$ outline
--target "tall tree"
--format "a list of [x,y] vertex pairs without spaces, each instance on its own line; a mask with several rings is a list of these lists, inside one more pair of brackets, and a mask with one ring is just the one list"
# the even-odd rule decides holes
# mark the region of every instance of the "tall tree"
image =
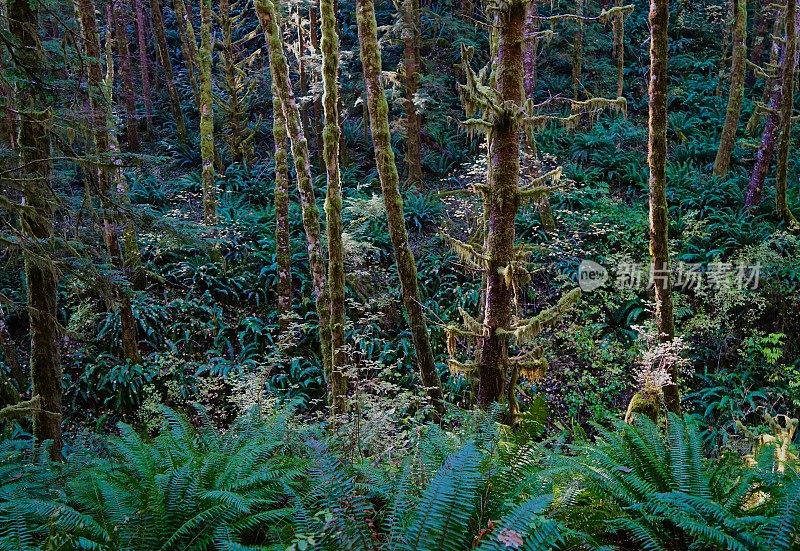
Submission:
[[156,42],[160,61],[164,71],[165,83],[168,92],[170,109],[172,113],[176,128],[177,137],[181,143],[186,143],[187,139],[187,132],[185,120],[181,106],[180,98],[175,84],[174,75],[165,32],[163,16],[160,0],[150,0],[152,21],[152,27],[156,38]]
[[126,136],[127,148],[131,151],[139,151],[138,121],[136,103],[136,96],[133,82],[131,58],[128,40],[128,17],[126,4],[121,0],[113,0],[113,12],[115,43],[120,62],[120,76],[122,84],[126,116]]
[[200,72],[200,143],[202,163],[202,182],[204,223],[209,226],[217,224],[217,210],[215,172],[214,165],[215,157],[212,80],[212,62],[213,40],[211,31],[212,21],[211,0],[201,0],[201,45],[199,54]]
[[39,397],[41,407],[33,415],[33,434],[39,442],[51,439],[50,457],[57,460],[61,457],[62,439],[60,422],[62,407],[61,365],[57,326],[57,295],[58,271],[48,251],[53,237],[53,215],[56,202],[50,187],[51,163],[51,113],[48,107],[48,90],[41,80],[46,73],[45,53],[38,32],[38,4],[23,0],[7,0],[7,7],[10,33],[15,43],[14,57],[19,76],[16,80],[16,107],[18,111],[18,134],[19,174],[22,181],[22,192],[27,209],[23,210],[20,217],[23,233],[31,243],[24,255],[25,272],[27,287],[27,302],[31,339],[30,362],[33,395]]
[[264,32],[272,76],[287,126],[297,179],[312,280],[320,329],[321,352],[332,405],[340,398],[333,395],[334,391],[331,353],[332,349],[330,330],[330,301],[326,286],[326,274],[321,236],[320,216],[316,203],[312,177],[308,144],[302,124],[300,111],[295,98],[289,74],[288,64],[283,46],[276,8],[271,0],[256,0],[255,8]]
[[778,133],[778,152],[776,182],[776,208],[778,217],[797,228],[798,223],[788,207],[786,195],[787,191],[788,167],[792,120],[794,101],[795,75],[797,63],[797,35],[800,24],[800,14],[797,9],[797,0],[787,0],[786,13],[786,29],[784,45],[786,52],[786,61],[781,68],[781,96]]
[[[768,105],[772,97],[775,81],[778,75],[779,69],[779,58],[782,50],[781,45],[782,37],[780,36],[783,25],[783,10],[773,5],[775,13],[772,32],[769,61],[763,72],[765,77],[765,83],[762,94],[762,103]],[[746,133],[751,136],[755,134],[762,117],[763,111],[768,111],[768,109],[764,109],[761,104],[757,103],[746,126]]]
[[336,27],[335,0],[320,0],[319,4],[322,27],[321,45],[322,63],[324,125],[323,134],[323,154],[327,177],[327,193],[325,205],[327,224],[328,250],[329,257],[328,270],[328,281],[331,313],[330,318],[332,377],[331,386],[335,387],[332,394],[337,400],[332,404],[335,412],[340,413],[346,410],[347,379],[343,371],[346,361],[344,349],[345,307],[345,286],[344,257],[342,231],[342,185],[339,164],[339,146],[341,131],[339,124],[338,92],[339,39]]
[[425,316],[422,307],[418,285],[416,263],[409,245],[403,210],[403,201],[399,191],[399,177],[392,148],[386,96],[380,79],[382,67],[380,46],[378,42],[374,0],[356,0],[356,12],[361,60],[366,88],[367,105],[375,155],[375,159],[383,194],[389,230],[402,289],[403,301],[407,312],[422,381],[434,406],[440,414],[443,410],[441,384],[436,368]]
[[226,96],[220,103],[226,118],[226,132],[224,137],[233,161],[246,166],[250,160],[253,148],[254,132],[248,128],[249,104],[249,95],[252,89],[243,66],[248,64],[252,59],[252,55],[240,60],[237,45],[234,39],[234,33],[241,17],[235,13],[237,6],[231,4],[229,0],[219,0],[219,19],[222,32],[222,39],[220,61],[223,69],[224,79],[222,86]]
[[[116,191],[112,183],[109,161],[114,157],[109,140],[108,122],[111,118],[110,113],[112,106],[104,80],[100,62],[102,55],[94,0],[74,0],[75,12],[80,24],[88,83],[88,94],[90,110],[90,118],[91,140],[97,160],[93,179],[94,183],[93,190],[99,200],[101,209],[103,238],[113,267],[122,273],[126,274],[124,254],[119,241],[118,228],[121,216],[114,199]],[[141,361],[138,346],[137,324],[133,315],[130,297],[115,284],[111,292],[113,302],[119,313],[122,329],[122,347],[125,358],[135,364]],[[112,7],[110,3],[107,7],[107,33],[113,25]]]
[[741,112],[744,90],[745,72],[747,63],[746,54],[747,6],[746,0],[733,0],[735,4],[735,12],[732,51],[732,60],[730,76],[730,88],[725,120],[722,129],[718,151],[714,163],[713,174],[724,178],[729,169],[732,150],[734,145]]
[[200,64],[200,54],[198,51],[197,43],[192,20],[183,0],[173,0],[173,6],[175,13],[179,36],[188,78],[196,99],[199,106],[201,91],[201,80],[196,71],[202,71]]
[[[663,342],[672,340],[675,334],[668,237],[668,208],[666,196],[667,114],[667,81],[669,0],[650,0],[649,24],[650,28],[650,66],[648,144],[649,186],[650,252],[652,258],[656,306],[656,324],[659,340]],[[669,411],[680,412],[680,399],[677,383],[677,370],[672,367],[670,384],[664,387],[664,402]]]
[[420,31],[419,0],[403,0],[400,6],[402,23],[403,59],[403,76],[405,88],[404,106],[405,110],[406,154],[407,180],[409,184],[422,186],[421,145],[421,125],[420,116],[414,101],[419,85],[421,66],[419,52]]
[[573,50],[572,54],[573,58],[572,76],[573,98],[578,99],[581,94],[581,82],[583,54],[584,30],[584,13],[586,0],[576,0],[575,11],[576,19],[575,23],[577,27],[574,34],[573,43]]
[[535,0],[527,3],[526,7],[524,29],[523,63],[524,73],[524,90],[526,98],[532,98],[535,91],[536,82],[537,58],[539,41],[538,34],[539,21],[538,8]]
[[150,61],[148,56],[148,52],[146,34],[146,20],[143,0],[135,0],[136,26],[140,76],[143,101],[145,109],[146,125],[147,133],[152,136],[153,132],[153,108],[150,84]]
[[278,312],[281,317],[280,325],[284,331],[288,325],[288,315],[291,311],[292,299],[291,253],[289,215],[289,179],[287,145],[288,141],[286,123],[274,79],[272,83],[273,127],[275,174],[275,187],[274,196],[276,227],[275,231],[276,251],[276,260],[278,268],[278,282],[277,286],[278,302]]
[[616,62],[617,78],[616,97],[622,97],[624,89],[624,26],[625,12],[622,10],[623,4],[622,0],[616,0],[615,7],[620,11],[618,15],[614,17],[612,21],[613,41],[613,51]]

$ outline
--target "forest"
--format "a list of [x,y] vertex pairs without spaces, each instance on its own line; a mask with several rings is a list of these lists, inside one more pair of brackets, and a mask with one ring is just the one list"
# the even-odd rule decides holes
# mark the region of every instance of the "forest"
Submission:
[[0,0],[0,550],[357,550],[707,550],[800,551],[800,265],[800,101],[798,95],[800,0]]

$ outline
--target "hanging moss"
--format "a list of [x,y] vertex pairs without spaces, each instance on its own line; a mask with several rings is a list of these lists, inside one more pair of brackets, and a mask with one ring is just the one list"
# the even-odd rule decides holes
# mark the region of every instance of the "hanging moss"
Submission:
[[366,87],[368,109],[375,154],[375,159],[383,193],[389,231],[402,288],[403,300],[408,316],[419,369],[423,383],[434,406],[439,413],[443,412],[441,385],[435,365],[425,316],[422,310],[418,286],[416,263],[409,246],[403,211],[403,201],[399,191],[399,178],[392,148],[386,96],[380,79],[381,71],[381,55],[377,35],[374,0],[357,0],[356,11],[360,49],[360,55]]
[[722,129],[718,151],[714,162],[713,173],[718,176],[723,177],[728,173],[732,150],[734,145],[744,96],[745,72],[747,63],[746,56],[747,0],[732,0],[736,3],[733,40],[732,62],[730,76],[730,88],[725,120]]

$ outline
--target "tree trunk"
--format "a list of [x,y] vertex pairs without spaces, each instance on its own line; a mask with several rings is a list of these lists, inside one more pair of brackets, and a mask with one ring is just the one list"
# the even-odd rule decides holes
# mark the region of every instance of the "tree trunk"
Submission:
[[[519,205],[518,182],[520,167],[519,151],[520,131],[519,121],[507,111],[496,116],[489,141],[489,187],[485,199],[488,203],[488,217],[487,254],[488,258],[484,324],[487,335],[482,339],[478,369],[478,404],[485,408],[503,397],[508,362],[507,336],[502,333],[510,327],[513,313],[513,289],[505,275],[510,270],[515,257],[514,243],[515,235],[514,221]],[[523,100],[523,43],[525,10],[523,5],[513,4],[497,19],[498,39],[496,59],[496,87],[502,101],[521,107]]]
[[116,39],[115,41],[120,62],[120,70],[126,113],[126,138],[128,151],[139,151],[138,122],[135,91],[133,83],[131,58],[127,34],[128,20],[127,9],[122,0],[113,0],[114,12],[113,16]]
[[215,156],[212,82],[212,57],[213,45],[211,31],[212,21],[211,0],[201,0],[201,45],[199,54],[200,70],[200,102],[199,106],[200,118],[200,143],[202,163],[202,182],[204,223],[208,226],[216,225],[217,221],[216,189],[214,164]]
[[278,282],[277,286],[278,302],[278,312],[281,317],[280,326],[283,332],[288,328],[288,316],[291,312],[292,302],[291,257],[289,214],[289,183],[286,122],[273,79],[272,87],[273,95],[273,126],[275,173],[275,188],[274,195],[276,226],[276,260],[278,268]]
[[718,80],[715,92],[715,96],[721,96],[725,79],[725,69],[727,65],[727,55],[731,40],[731,30],[734,25],[735,9],[734,4],[737,0],[726,0],[726,16],[723,25],[723,32],[721,54],[718,71]]
[[203,71],[200,67],[200,53],[199,55],[193,24],[183,0],[173,0],[173,5],[176,17],[176,21],[189,82],[191,86],[198,105],[201,103],[201,81],[202,77],[198,77],[197,71]]
[[228,97],[228,102],[226,107],[227,125],[228,132],[226,138],[232,160],[237,163],[246,164],[247,156],[245,149],[246,135],[245,109],[242,103],[241,88],[237,82],[237,62],[233,39],[233,25],[229,0],[219,0],[220,21],[223,37],[221,53],[225,78],[225,86]]
[[[582,64],[583,51],[584,29],[584,22],[580,19],[576,21],[577,28],[574,34],[573,43],[573,63],[572,74],[573,98],[577,100],[581,95],[581,86]],[[575,13],[578,17],[582,18],[584,15],[585,0],[576,0]]]
[[[763,59],[763,52],[766,41],[766,37],[767,27],[769,19],[768,14],[769,10],[764,6],[764,12],[761,13],[758,5],[754,10],[754,17],[757,18],[757,23],[755,24],[752,36],[750,62],[754,65],[760,67]],[[746,85],[751,86],[756,80],[755,69],[748,74]]]
[[163,13],[161,7],[160,0],[150,0],[152,20],[152,26],[156,39],[160,62],[164,71],[165,83],[168,92],[170,107],[176,126],[176,130],[177,136],[180,142],[185,144],[187,141],[187,132],[186,125],[182,110],[179,96],[177,91],[164,28]]
[[797,9],[797,0],[787,0],[786,17],[785,49],[786,51],[785,60],[781,68],[781,96],[778,135],[778,152],[776,182],[776,208],[779,218],[792,225],[797,225],[797,221],[789,210],[786,197],[787,189],[789,151],[791,140],[791,128],[794,100],[795,70],[797,62],[797,33],[800,26],[800,14]]
[[[651,35],[650,56],[648,162],[650,171],[649,188],[650,250],[653,266],[656,307],[656,324],[660,341],[665,342],[674,339],[675,330],[669,259],[668,228],[668,208],[666,196],[666,176],[665,171],[667,148],[667,102],[668,16],[669,0],[650,0],[649,22]],[[664,386],[664,399],[669,412],[680,412],[680,399],[677,383],[677,369],[671,368],[671,384]]]
[[[47,250],[53,237],[53,209],[56,202],[49,184],[51,170],[50,131],[50,111],[47,105],[47,91],[40,82],[17,79],[16,84],[16,106],[19,113],[18,126],[19,175],[22,180],[22,190],[25,204],[31,208],[20,215],[23,233],[39,251],[25,253],[24,258],[31,341],[30,363],[33,395],[41,398],[41,409],[33,415],[33,434],[38,442],[51,441],[50,457],[55,460],[61,459],[62,440],[60,423],[62,407],[61,367],[57,327],[57,270]],[[10,33],[15,42],[15,63],[25,70],[19,72],[38,78],[46,72],[43,46],[38,33],[38,19],[37,4],[24,0],[8,0],[7,5]]]
[[310,266],[312,283],[316,300],[316,308],[319,319],[321,350],[324,371],[329,385],[332,385],[332,371],[330,323],[330,304],[326,286],[326,274],[321,237],[320,215],[316,203],[310,164],[308,143],[302,125],[300,111],[294,96],[275,7],[271,0],[255,0],[256,11],[264,31],[272,76],[286,122],[296,171]]
[[531,1],[526,4],[524,31],[524,48],[523,55],[524,77],[524,89],[526,98],[532,98],[535,92],[536,82],[538,39],[535,34],[538,32],[538,11],[536,1]]
[[148,135],[152,137],[153,133],[153,109],[150,85],[150,68],[148,56],[145,23],[146,19],[142,0],[135,0],[136,24],[138,53],[143,102],[145,107],[146,127]]
[[[777,10],[773,26],[771,42],[769,64],[767,70],[773,69],[778,63],[781,50],[780,44],[781,40],[780,35],[783,21],[782,14],[782,10]],[[749,135],[754,135],[761,120],[762,111],[757,105],[746,125],[746,133]],[[776,79],[774,75],[770,75],[766,78],[762,96],[762,103],[769,104],[773,93]],[[779,71],[779,67],[775,72]]]
[[746,65],[746,45],[747,11],[746,0],[733,0],[735,4],[735,18],[733,34],[732,59],[730,78],[730,88],[725,120],[721,134],[719,146],[714,165],[713,173],[720,177],[726,176],[729,169],[732,150],[735,142],[744,94],[744,85]]
[[[620,13],[613,21],[613,47],[616,61],[617,79],[616,97],[622,97],[624,90],[624,14]],[[623,6],[622,0],[616,0],[615,7],[620,8]]]
[[356,15],[360,47],[360,54],[366,88],[367,104],[376,162],[384,199],[389,230],[402,289],[403,301],[408,314],[411,331],[421,377],[427,392],[438,414],[443,412],[441,384],[435,363],[418,287],[416,263],[410,248],[404,218],[403,201],[399,191],[399,178],[392,148],[386,96],[380,79],[381,71],[381,54],[377,36],[374,0],[356,0]]
[[[322,141],[323,141],[322,128],[323,110],[322,99],[318,94],[314,94],[313,107],[313,123],[314,133],[317,139],[317,147],[321,152],[323,148]],[[317,30],[320,26],[320,23],[317,12],[317,7],[312,2],[309,6],[310,43],[314,52],[320,52],[320,39]],[[334,18],[335,16],[335,6],[334,8]]]
[[339,143],[341,131],[339,124],[338,99],[338,67],[340,51],[333,0],[320,0],[319,4],[322,24],[322,48],[323,105],[325,124],[323,132],[323,154],[327,177],[327,193],[325,205],[329,254],[328,279],[331,312],[330,323],[332,354],[332,377],[331,384],[333,413],[342,413],[346,411],[346,401],[348,382],[344,371],[346,360],[344,349],[345,339],[345,286],[344,257],[342,233],[342,187],[339,163]]
[[421,122],[414,99],[418,89],[420,74],[419,42],[420,38],[419,24],[420,26],[418,0],[403,0],[400,6],[403,25],[402,34],[404,53],[403,68],[404,72],[405,98],[404,104],[406,116],[406,152],[407,178],[408,184],[422,187],[422,172],[420,147],[421,137]]
[[25,391],[27,383],[25,373],[19,361],[11,335],[9,334],[4,314],[0,308],[0,345],[5,361],[9,368],[11,379],[16,384],[18,393]]

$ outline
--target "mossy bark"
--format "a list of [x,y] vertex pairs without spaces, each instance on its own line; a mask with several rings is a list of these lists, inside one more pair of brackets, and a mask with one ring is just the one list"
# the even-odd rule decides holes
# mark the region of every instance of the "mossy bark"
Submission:
[[403,201],[399,191],[399,177],[392,148],[386,96],[380,78],[382,67],[380,47],[377,36],[374,0],[356,0],[356,15],[360,47],[360,55],[366,88],[367,105],[377,168],[381,184],[386,211],[389,230],[402,289],[403,301],[407,312],[421,378],[430,399],[439,415],[443,412],[441,384],[436,368],[425,316],[422,307],[418,285],[416,263],[408,242],[408,237],[404,219]]
[[152,21],[152,27],[155,35],[158,52],[161,65],[164,71],[165,83],[168,92],[170,109],[172,113],[175,123],[178,140],[182,143],[187,143],[187,132],[185,119],[182,110],[180,100],[175,83],[164,26],[163,15],[160,0],[150,0]]
[[421,141],[421,122],[414,99],[419,86],[420,74],[420,65],[419,48],[420,34],[419,5],[418,0],[404,0],[400,5],[402,22],[403,60],[403,66],[405,93],[404,109],[405,107],[406,156],[407,182],[411,185],[422,187]]
[[[649,22],[651,35],[650,55],[649,110],[648,138],[649,200],[650,250],[655,278],[656,324],[660,341],[671,341],[675,334],[668,237],[668,208],[666,196],[667,114],[667,98],[668,22],[669,0],[650,0]],[[673,368],[670,373],[672,382],[663,388],[665,403],[669,411],[680,412],[680,399],[677,383],[677,371]]]
[[781,68],[781,96],[778,133],[778,153],[776,179],[776,209],[779,219],[797,227],[797,221],[789,209],[786,196],[787,188],[789,155],[794,98],[795,77],[797,61],[797,32],[800,25],[800,14],[797,9],[797,0],[787,0],[786,15],[786,28],[784,45],[786,52],[785,61]]
[[[125,264],[125,257],[119,240],[120,222],[124,228],[125,222],[114,200],[116,192],[112,183],[112,167],[113,155],[109,138],[108,122],[112,103],[103,76],[100,60],[102,56],[94,0],[75,0],[74,5],[77,16],[80,22],[86,65],[91,122],[92,141],[97,159],[94,192],[98,197],[102,213],[102,228],[105,245],[113,267],[124,275],[128,275]],[[122,346],[124,357],[133,363],[139,363],[141,359],[138,346],[137,324],[132,312],[131,302],[127,294],[118,286],[114,286],[112,293],[112,301],[120,316],[122,335]],[[109,3],[106,14],[108,25],[112,25],[113,13]]]
[[174,8],[180,41],[188,77],[196,100],[199,104],[201,101],[201,77],[197,74],[200,70],[200,55],[198,50],[196,38],[192,21],[183,0],[173,0],[173,8]]
[[316,308],[319,319],[321,350],[324,370],[329,386],[332,385],[330,319],[330,306],[326,283],[326,272],[321,237],[320,214],[316,203],[310,164],[310,157],[308,144],[302,124],[300,111],[294,96],[275,6],[271,0],[256,0],[255,5],[257,14],[264,31],[272,76],[287,126],[297,178],[312,281],[316,302]]
[[[504,393],[505,377],[508,370],[508,338],[504,332],[510,327],[513,313],[513,288],[505,276],[515,259],[514,241],[515,237],[514,221],[519,205],[518,181],[520,169],[519,145],[520,141],[520,124],[517,115],[507,109],[496,115],[489,137],[489,188],[485,199],[488,203],[487,269],[484,323],[486,335],[482,340],[478,368],[478,404],[484,408],[500,400]],[[509,5],[507,13],[499,14],[495,26],[498,32],[495,65],[496,88],[503,102],[520,108],[523,102],[523,51],[525,8],[522,3],[516,2]]]
[[523,55],[524,75],[524,89],[526,98],[532,98],[536,88],[537,53],[539,40],[535,37],[538,30],[538,10],[536,1],[529,1],[525,8],[524,45]]
[[286,330],[288,326],[288,316],[291,312],[292,300],[291,255],[289,213],[289,182],[287,142],[288,141],[286,123],[279,98],[273,80],[273,129],[275,172],[275,185],[274,196],[276,227],[275,231],[276,249],[276,260],[278,272],[277,292],[278,296],[278,312],[281,317],[280,326],[282,330]]
[[735,18],[733,34],[732,59],[730,78],[730,88],[725,120],[722,130],[717,154],[714,162],[713,173],[718,176],[725,177],[729,169],[732,150],[735,142],[744,94],[744,86],[746,63],[747,0],[733,0],[735,4]]
[[136,102],[136,95],[133,82],[131,56],[128,41],[127,29],[129,20],[126,6],[122,0],[113,0],[113,15],[115,34],[115,42],[120,64],[120,79],[122,83],[122,94],[124,99],[126,120],[125,130],[126,140],[126,145],[129,151],[137,152],[140,148],[138,128],[138,120]]
[[153,131],[153,108],[150,81],[150,62],[148,56],[147,43],[145,26],[145,13],[143,4],[143,0],[135,0],[136,27],[140,77],[142,91],[142,95],[145,111],[146,129],[148,134],[152,137]]
[[[576,21],[577,28],[574,34],[573,43],[573,50],[572,55],[573,59],[572,76],[573,98],[577,100],[581,95],[581,82],[583,54],[584,24],[581,18]],[[575,10],[575,14],[580,18],[584,17],[585,0],[576,0]]]
[[339,163],[339,146],[341,130],[339,125],[338,90],[339,39],[336,27],[336,18],[334,8],[334,0],[319,0],[322,28],[321,44],[322,62],[324,124],[323,135],[323,154],[327,177],[327,193],[325,205],[327,224],[328,250],[329,257],[328,268],[328,281],[331,313],[330,326],[332,353],[332,369],[331,390],[334,413],[342,413],[346,410],[347,378],[343,371],[346,361],[344,349],[345,307],[345,286],[344,255],[342,235],[342,187]]
[[249,157],[250,150],[246,133],[247,124],[246,119],[247,114],[242,95],[244,90],[239,81],[243,75],[237,68],[237,57],[233,37],[233,20],[229,0],[219,0],[219,18],[222,35],[221,57],[225,79],[224,87],[227,94],[227,104],[225,108],[227,133],[225,137],[231,157],[234,162],[246,165]]
[[723,32],[721,52],[718,71],[718,80],[715,92],[715,96],[721,96],[725,80],[726,80],[725,70],[727,63],[728,50],[731,44],[732,27],[734,26],[735,10],[735,5],[736,0],[726,0],[726,15],[723,24]]
[[[780,46],[781,40],[780,34],[783,27],[783,23],[782,10],[777,10],[774,21],[771,40],[770,55],[768,68],[775,68],[779,61],[780,52],[782,51]],[[762,117],[762,109],[756,107],[746,125],[746,133],[751,136],[755,134]],[[775,80],[774,75],[767,76],[762,95],[762,103],[769,104],[775,87]]]
[[[55,460],[61,459],[62,439],[60,421],[62,392],[60,355],[57,327],[57,294],[58,272],[48,251],[53,235],[53,214],[56,201],[50,188],[51,164],[51,115],[47,102],[47,90],[38,82],[18,78],[16,82],[16,107],[18,111],[18,148],[20,167],[18,173],[22,181],[22,191],[27,209],[20,216],[23,235],[31,241],[32,250],[25,252],[24,259],[31,340],[30,363],[33,395],[41,398],[41,409],[33,415],[33,433],[38,442],[51,440],[50,456]],[[10,34],[15,43],[14,59],[22,74],[42,77],[46,74],[44,50],[38,32],[38,17],[37,4],[24,0],[7,0],[7,9]]]
[[199,106],[200,118],[200,144],[202,163],[202,186],[204,223],[209,226],[217,225],[217,209],[215,171],[214,163],[215,159],[213,99],[212,86],[212,62],[213,40],[211,32],[212,21],[211,0],[201,0],[201,45],[199,53],[200,83],[200,102]]
[[[624,15],[621,11],[618,16],[613,19],[613,48],[615,57],[617,77],[616,97],[622,97],[624,89]],[[623,0],[616,0],[615,7],[622,8],[623,4]]]

